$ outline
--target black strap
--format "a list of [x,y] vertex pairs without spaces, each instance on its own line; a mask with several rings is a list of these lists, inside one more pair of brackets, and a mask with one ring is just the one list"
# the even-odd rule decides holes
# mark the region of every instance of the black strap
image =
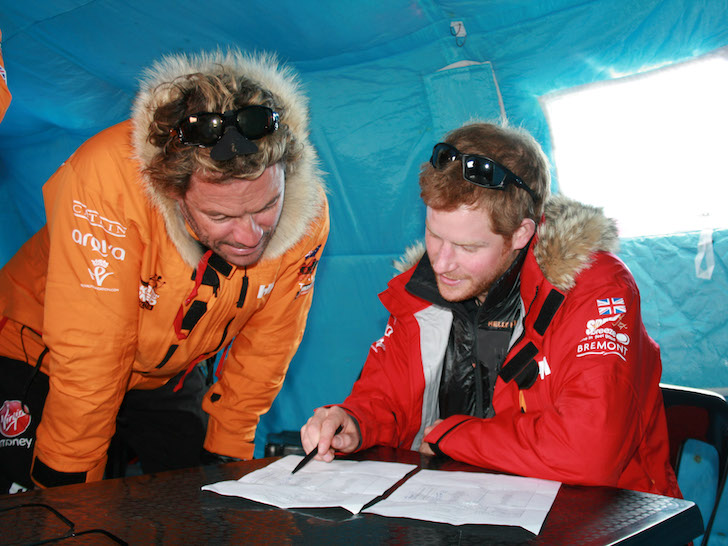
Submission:
[[539,314],[534,323],[534,329],[539,335],[543,336],[545,332],[565,298],[564,294],[561,293],[554,289],[552,289],[546,298],[544,303],[539,312]]
[[528,342],[525,346],[521,348],[507,364],[500,371],[499,376],[507,383],[515,379],[517,384],[520,389],[528,389],[534,384],[539,372],[538,363],[533,359],[538,353],[538,349],[532,342]]
[[34,364],[34,369],[29,378],[22,392],[23,392],[20,402],[22,408],[26,408],[25,400],[26,400],[33,382],[37,376],[41,368],[42,362],[45,356],[49,351],[47,347],[44,347],[43,351],[40,354],[35,365]]
[[175,352],[177,350],[178,346],[177,344],[171,344],[165,356],[162,360],[156,367],[158,369],[164,366],[169,360]]
[[242,282],[241,290],[238,301],[236,305],[237,308],[242,308],[246,297],[248,288],[249,280],[247,274],[247,268],[246,268]]

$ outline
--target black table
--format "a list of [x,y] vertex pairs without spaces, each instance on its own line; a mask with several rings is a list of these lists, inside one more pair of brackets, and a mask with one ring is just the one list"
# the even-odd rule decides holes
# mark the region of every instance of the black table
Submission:
[[[75,532],[76,536],[60,540],[61,544],[292,544],[314,544],[318,546],[333,544],[403,544],[582,545],[627,544],[660,545],[685,544],[702,533],[702,520],[697,506],[692,502],[644,493],[605,487],[562,486],[540,534],[536,536],[518,527],[479,525],[456,526],[402,518],[391,518],[370,514],[353,515],[341,508],[284,510],[235,497],[228,497],[200,490],[201,486],[223,480],[236,479],[275,460],[268,458],[257,460],[74,485],[0,496],[0,544],[37,544]],[[385,448],[373,448],[350,458],[402,462],[430,469],[479,472],[483,470],[453,461],[424,456],[415,452]]]

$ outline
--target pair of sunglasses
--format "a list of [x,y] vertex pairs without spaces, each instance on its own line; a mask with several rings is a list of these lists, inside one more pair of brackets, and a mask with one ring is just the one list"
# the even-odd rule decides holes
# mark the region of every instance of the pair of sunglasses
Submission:
[[236,128],[243,136],[250,140],[259,139],[277,130],[279,125],[279,117],[278,113],[267,107],[259,105],[250,105],[240,109],[223,113],[204,112],[192,114],[180,120],[176,127],[179,139],[183,144],[204,147],[214,146],[223,136],[227,127],[231,126]]
[[535,193],[514,173],[499,163],[489,158],[482,156],[462,153],[450,144],[440,142],[434,146],[430,162],[435,169],[441,170],[449,163],[460,159],[462,164],[462,175],[465,180],[481,187],[492,189],[504,189],[508,184],[512,184],[526,191],[536,203],[537,199]]

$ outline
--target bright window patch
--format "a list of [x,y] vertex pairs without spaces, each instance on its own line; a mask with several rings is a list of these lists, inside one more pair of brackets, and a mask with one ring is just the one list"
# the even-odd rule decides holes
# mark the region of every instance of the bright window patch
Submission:
[[548,95],[542,98],[552,135],[553,153],[559,191],[572,198],[604,208],[605,214],[617,220],[621,237],[656,235],[728,227],[728,108],[728,50],[720,51],[697,60],[610,81]]

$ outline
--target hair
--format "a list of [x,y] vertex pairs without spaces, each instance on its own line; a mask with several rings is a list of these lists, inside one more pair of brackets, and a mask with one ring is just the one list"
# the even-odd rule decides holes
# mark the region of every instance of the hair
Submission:
[[[147,141],[159,151],[146,163],[143,170],[155,187],[170,196],[183,196],[188,189],[191,175],[197,171],[210,181],[232,178],[255,179],[268,167],[281,161],[284,166],[294,165],[302,157],[305,144],[299,140],[286,122],[286,111],[281,100],[272,92],[246,76],[238,74],[228,66],[217,64],[208,72],[187,74],[157,86],[151,93],[169,97],[165,102],[156,106],[149,123]],[[279,113],[281,121],[278,130],[255,141],[259,149],[256,153],[233,157],[225,161],[215,161],[210,158],[211,147],[206,148],[182,144],[175,129],[181,119],[198,112],[224,112],[238,109],[251,104],[267,106]]]
[[419,179],[422,199],[428,207],[441,210],[453,210],[461,206],[483,207],[489,215],[494,233],[510,238],[525,218],[531,218],[538,224],[543,213],[544,203],[550,192],[550,166],[547,158],[537,141],[524,129],[474,121],[447,134],[444,141],[454,146],[462,153],[485,156],[505,166],[520,178],[532,189],[536,196],[535,202],[526,191],[510,183],[502,190],[485,188],[469,182],[463,178],[461,161],[454,161],[438,171],[428,162],[422,165]]

